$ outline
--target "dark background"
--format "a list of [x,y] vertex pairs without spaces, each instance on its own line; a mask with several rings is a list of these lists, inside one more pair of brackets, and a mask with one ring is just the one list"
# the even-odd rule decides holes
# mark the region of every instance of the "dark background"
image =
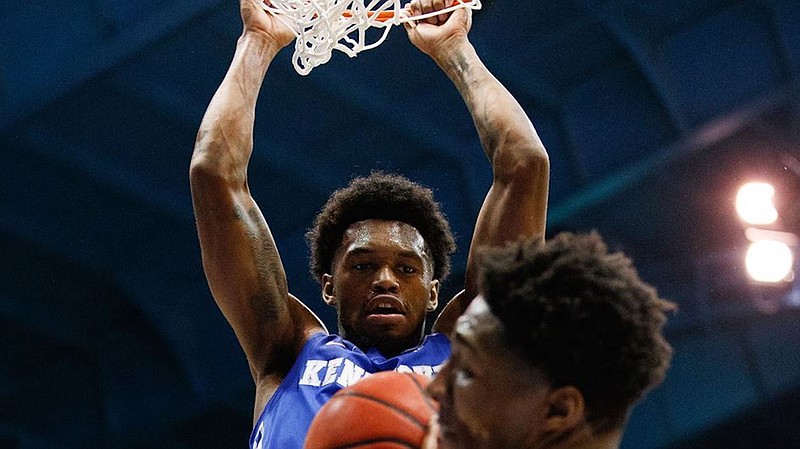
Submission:
[[[241,28],[236,1],[46,0],[0,3],[0,335],[0,448],[244,448],[250,430],[253,388],[243,354],[209,294],[201,268],[188,185],[188,165],[199,121],[230,60]],[[600,230],[612,247],[631,254],[645,279],[682,307],[666,331],[677,352],[667,380],[634,411],[623,448],[800,448],[800,287],[797,281],[774,288],[749,283],[742,267],[746,241],[732,204],[737,185],[750,179],[774,182],[783,231],[800,232],[800,139],[798,89],[800,70],[800,2],[793,0],[712,1],[708,0],[496,0],[475,13],[471,38],[491,71],[514,93],[533,120],[550,153],[552,169],[548,232]],[[251,185],[279,244],[293,291],[336,328],[308,274],[303,234],[330,191],[373,168],[397,171],[432,187],[452,223],[461,249],[443,293],[448,297],[460,288],[471,227],[491,177],[467,111],[451,84],[398,27],[382,46],[351,59],[339,54],[304,78],[293,72],[287,48],[272,66],[258,107]]]

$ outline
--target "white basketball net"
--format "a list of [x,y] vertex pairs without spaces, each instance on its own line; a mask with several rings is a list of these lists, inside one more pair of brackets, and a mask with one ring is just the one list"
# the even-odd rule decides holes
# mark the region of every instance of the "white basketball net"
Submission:
[[[275,14],[277,18],[292,29],[297,37],[293,57],[293,66],[300,75],[307,75],[314,67],[328,62],[334,50],[338,50],[354,58],[359,52],[377,47],[385,40],[392,26],[415,20],[419,20],[450,12],[460,8],[481,9],[480,0],[454,0],[453,5],[445,9],[418,16],[410,16],[399,0],[270,0],[269,5],[262,3],[264,9]],[[383,30],[378,32],[368,33],[371,28]]]

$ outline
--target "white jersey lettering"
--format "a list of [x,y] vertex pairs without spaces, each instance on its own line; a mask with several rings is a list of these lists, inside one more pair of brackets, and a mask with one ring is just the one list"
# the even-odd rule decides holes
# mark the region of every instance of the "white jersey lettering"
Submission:
[[340,367],[344,360],[342,357],[329,360],[324,379],[322,382],[322,386],[324,386],[332,383],[336,380],[338,368]]
[[308,360],[304,371],[298,383],[301,385],[320,386],[321,382],[319,376],[320,371],[327,365],[327,362],[323,360]]
[[[299,385],[303,385],[319,387],[325,386],[335,382],[342,387],[346,387],[354,384],[361,379],[369,375],[365,369],[348,359],[340,357],[328,361],[324,360],[308,360],[298,383]],[[434,366],[428,365],[416,365],[410,366],[400,364],[394,370],[401,373],[416,373],[431,377],[441,370],[444,364]],[[324,370],[324,376],[320,377]]]
[[345,358],[341,372],[337,379],[337,383],[343,387],[346,387],[352,385],[365,376],[365,370],[362,368],[356,365],[351,361]]

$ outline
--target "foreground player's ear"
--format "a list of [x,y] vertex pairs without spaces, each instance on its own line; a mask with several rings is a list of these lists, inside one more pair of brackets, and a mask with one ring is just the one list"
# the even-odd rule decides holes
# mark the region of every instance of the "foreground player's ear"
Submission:
[[547,401],[548,405],[547,415],[545,421],[545,430],[556,433],[564,432],[576,427],[585,421],[585,402],[582,392],[573,386],[565,386],[556,389],[549,393]]
[[333,307],[337,304],[333,286],[333,276],[328,274],[323,274],[322,279],[322,288],[321,292],[323,301],[328,305]]
[[426,307],[427,312],[431,312],[435,311],[438,306],[438,301],[440,284],[439,280],[432,280],[430,290],[430,298],[428,302],[427,309]]

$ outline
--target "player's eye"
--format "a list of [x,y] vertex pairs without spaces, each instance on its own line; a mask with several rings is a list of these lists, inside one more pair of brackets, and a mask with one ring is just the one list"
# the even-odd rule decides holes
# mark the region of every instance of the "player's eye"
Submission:
[[357,271],[361,271],[366,270],[370,268],[370,264],[368,263],[357,263],[353,265],[353,269]]
[[457,348],[452,353],[448,365],[449,369],[451,370],[454,382],[469,382],[474,376],[474,371],[466,364]]
[[474,372],[465,366],[461,365],[454,369],[454,373],[456,382],[466,382],[472,380],[474,377]]
[[402,266],[401,269],[402,272],[406,274],[412,274],[416,272],[417,271],[414,267],[406,266]]

